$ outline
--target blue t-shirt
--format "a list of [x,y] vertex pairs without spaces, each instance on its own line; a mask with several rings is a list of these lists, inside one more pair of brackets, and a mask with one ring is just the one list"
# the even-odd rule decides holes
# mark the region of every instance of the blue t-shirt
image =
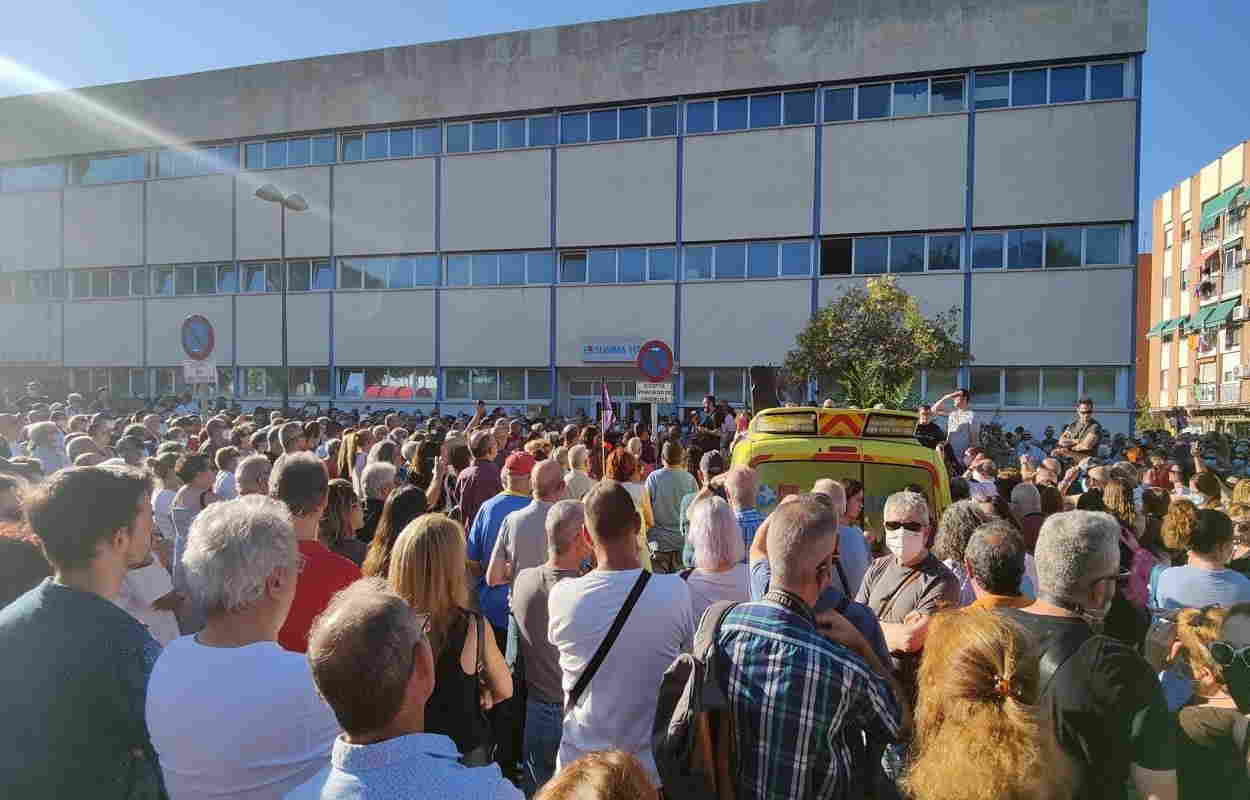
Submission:
[[848,596],[853,597],[857,595],[860,586],[872,559],[868,544],[861,529],[855,526],[839,526],[839,538],[838,557],[849,586],[845,587]]
[[[822,593],[814,609],[815,614],[828,610],[838,610],[865,638],[869,645],[885,665],[890,664],[890,656],[881,627],[876,617],[868,606],[847,599],[845,609],[838,609],[844,597],[835,587],[831,586]],[[768,590],[771,577],[771,568],[767,559],[758,559],[750,563],[750,597],[752,601],[759,601]]]
[[467,558],[481,565],[483,573],[476,581],[480,610],[493,626],[499,628],[507,628],[509,588],[507,584],[491,587],[486,584],[485,575],[502,522],[507,515],[529,505],[531,498],[527,495],[520,495],[503,492],[491,498],[481,505],[476,514],[468,537],[467,548]]
[[1158,601],[1163,609],[1200,608],[1209,605],[1228,607],[1240,603],[1250,602],[1250,578],[1230,569],[1211,570],[1189,565],[1167,568],[1161,574],[1158,581],[1157,595]]

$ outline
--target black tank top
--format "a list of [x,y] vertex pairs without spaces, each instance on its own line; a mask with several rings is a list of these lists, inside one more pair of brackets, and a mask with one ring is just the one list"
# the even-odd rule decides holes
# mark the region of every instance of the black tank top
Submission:
[[[461,667],[461,658],[468,630],[468,621],[472,612],[460,609],[447,634],[442,650],[437,659],[435,688],[426,706],[426,732],[446,735],[452,739],[463,756],[469,756],[475,749],[490,744],[489,729],[480,708],[477,674],[466,674]],[[475,614],[477,625],[484,625],[481,617]],[[489,631],[485,631],[485,635],[494,635]]]

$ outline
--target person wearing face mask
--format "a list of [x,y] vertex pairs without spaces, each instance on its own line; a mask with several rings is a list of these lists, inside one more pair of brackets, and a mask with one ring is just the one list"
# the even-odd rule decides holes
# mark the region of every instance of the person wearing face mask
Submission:
[[1120,578],[1119,525],[1111,515],[1100,512],[1075,511],[1051,515],[1042,526],[1034,555],[1038,574],[1038,597],[1034,603],[1022,609],[1000,608],[995,613],[1005,614],[1028,629],[1040,643],[1040,705],[1046,709],[1061,746],[1078,767],[1078,787],[1073,797],[1082,800],[1122,794],[1121,786],[1131,778],[1139,797],[1172,800],[1177,797],[1175,724],[1154,671],[1132,646],[1101,633]]
[[1247,767],[1250,748],[1250,670],[1250,605],[1236,605],[1225,612],[1219,609],[1182,612],[1210,618],[1223,616],[1221,621],[1206,620],[1215,623],[1214,637],[1205,636],[1199,646],[1203,653],[1195,677],[1195,702],[1181,709],[1178,715],[1178,779],[1184,797],[1250,797],[1250,779]]
[[915,492],[903,491],[891,495],[885,502],[883,513],[887,554],[874,560],[865,574],[855,600],[870,607],[880,621],[896,674],[909,701],[914,701],[919,664],[931,615],[944,608],[956,608],[959,604],[960,590],[959,579],[925,547],[931,526],[928,506],[924,496]]

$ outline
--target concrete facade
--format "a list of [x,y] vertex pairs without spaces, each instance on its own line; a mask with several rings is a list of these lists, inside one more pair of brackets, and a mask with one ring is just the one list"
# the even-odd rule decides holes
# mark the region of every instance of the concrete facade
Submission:
[[[877,272],[895,272],[927,313],[957,309],[975,361],[958,375],[921,375],[917,390],[988,379],[995,368],[1005,388],[1038,371],[1077,369],[1077,386],[1103,391],[1099,418],[1116,430],[1128,429],[1131,404],[1140,56],[1145,47],[1145,0],[1051,0],[865,4],[843,0],[769,1],[176,76],[57,95],[0,99],[0,117],[27,121],[0,145],[0,380],[17,381],[24,370],[65,368],[74,386],[98,383],[101,369],[131,368],[127,391],[146,393],[158,384],[155,371],[182,363],[178,328],[190,313],[210,319],[227,392],[245,404],[273,400],[273,380],[257,395],[250,373],[281,364],[279,209],[253,196],[267,182],[306,198],[309,211],[286,214],[289,365],[331,375],[310,400],[341,405],[376,402],[344,390],[350,370],[391,389],[407,369],[438,385],[417,404],[467,409],[482,391],[502,405],[586,408],[602,376],[628,401],[632,366],[586,359],[587,350],[606,340],[666,340],[680,362],[676,393],[688,401],[698,386],[742,397],[746,367],[781,362],[812,310]],[[1079,98],[1052,95],[1032,104],[981,97],[973,76],[1009,71],[1050,69],[1056,88],[1078,68],[1086,85]],[[981,405],[1004,420],[1067,416],[1076,397],[1040,393],[1030,405],[1005,389]],[[989,236],[1001,235],[1006,263],[1016,234],[1046,241],[1047,265],[1012,262],[982,271]],[[168,147],[235,147],[232,165],[181,176]],[[6,176],[51,159],[63,165],[69,180],[49,190],[6,190]],[[100,154],[141,152],[147,178],[111,179]],[[1228,155],[1208,181],[1195,181],[1195,206],[1223,188],[1240,157]],[[1072,333],[1021,341],[1021,325]],[[954,80],[962,94],[938,106],[938,83]],[[1093,298],[1103,314],[1056,302],[1074,296]],[[849,88],[857,99],[849,118],[836,105]],[[323,139],[333,153],[307,155]]]

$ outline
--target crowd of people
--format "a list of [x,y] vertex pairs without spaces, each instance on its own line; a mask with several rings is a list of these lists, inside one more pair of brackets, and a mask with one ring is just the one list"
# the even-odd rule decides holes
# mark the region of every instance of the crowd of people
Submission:
[[[825,477],[762,513],[759,473],[728,458],[744,414],[728,419],[712,397],[689,429],[603,431],[588,422],[524,420],[479,408],[471,418],[392,414],[305,418],[289,411],[130,413],[43,402],[37,392],[19,413],[0,414],[0,695],[8,716],[0,738],[0,797],[217,798],[788,798],[1197,798],[1250,795],[1250,480],[1230,480],[1199,442],[1134,441],[1110,463],[1089,401],[1048,450],[1027,448],[1000,465],[981,448],[965,393],[922,408],[916,439],[939,451],[951,471],[951,505],[933,507],[938,487],[913,487],[885,497],[879,531],[864,524],[864,485]],[[685,675],[693,674],[674,711],[668,686]]]

